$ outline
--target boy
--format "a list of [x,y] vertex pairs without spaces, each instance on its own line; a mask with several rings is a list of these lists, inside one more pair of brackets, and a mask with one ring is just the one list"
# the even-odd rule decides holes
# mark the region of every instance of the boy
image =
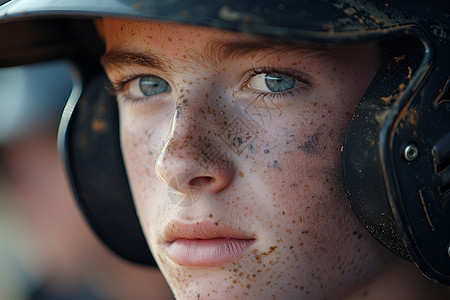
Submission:
[[[120,143],[135,207],[144,236],[158,265],[177,299],[377,299],[381,298],[406,299],[444,298],[448,296],[446,288],[428,281],[411,265],[396,257],[367,233],[347,203],[341,181],[341,150],[346,133],[351,141],[352,125],[347,129],[353,113],[376,76],[385,66],[386,44],[369,38],[371,29],[384,27],[386,23],[377,13],[365,20],[365,7],[351,3],[316,3],[317,8],[306,3],[245,3],[232,6],[214,3],[209,6],[192,3],[189,10],[181,5],[139,3],[130,6],[140,13],[156,14],[153,20],[107,17],[97,21],[97,27],[105,43],[106,51],[101,60],[116,95],[120,114]],[[108,245],[129,258],[136,245],[123,241],[119,247],[111,236],[120,236],[121,215],[109,212],[117,201],[110,197],[95,201],[84,181],[77,156],[81,152],[92,152],[97,136],[111,129],[102,101],[86,121],[70,119],[65,136],[66,157],[80,204],[92,226]],[[423,71],[406,56],[395,57],[394,62],[408,61],[410,73],[400,78],[414,82]],[[381,109],[403,103],[401,94],[387,93]],[[322,12],[321,31],[309,23],[310,12]],[[339,12],[348,16],[351,25],[343,25],[341,17],[329,24],[325,20]],[[382,234],[368,225],[369,221],[358,215],[365,227],[379,240]],[[93,136],[83,138],[76,133],[86,130],[82,123],[88,124]],[[404,237],[410,255],[420,265],[409,239]],[[402,246],[394,247],[387,241],[387,247],[401,255],[405,252]],[[374,118],[384,126],[391,118],[378,115]],[[92,101],[82,98],[77,115]],[[110,148],[94,148],[97,153],[107,156]],[[408,223],[399,216],[398,226],[401,232]],[[412,88],[400,81],[401,89],[406,95]],[[358,28],[370,32],[358,40]],[[354,202],[353,189],[357,182],[347,189]],[[394,230],[387,239],[398,241]],[[171,23],[163,20],[187,22],[195,25]],[[413,153],[407,152],[406,160],[414,161]],[[336,44],[351,41],[359,40],[357,44]],[[382,192],[383,197],[375,200],[382,203],[387,196]],[[393,278],[403,279],[392,286]],[[144,260],[140,253],[132,259]],[[363,204],[368,200],[358,195]],[[397,216],[394,209],[388,214]],[[289,13],[295,7],[296,14]]]

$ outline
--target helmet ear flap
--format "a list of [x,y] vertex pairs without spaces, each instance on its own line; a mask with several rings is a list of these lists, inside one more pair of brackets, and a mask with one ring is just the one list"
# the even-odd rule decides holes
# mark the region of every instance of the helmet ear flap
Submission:
[[[60,129],[60,148],[76,200],[85,218],[98,237],[111,249],[117,254],[130,261],[147,265],[156,265],[145,239],[137,217],[123,162],[120,146],[117,104],[115,98],[105,89],[105,85],[108,81],[107,77],[102,73],[91,80],[76,104],[68,102],[61,123],[67,125]],[[67,115],[71,108],[73,107],[71,114]]]
[[345,188],[352,208],[365,228],[379,241],[397,255],[414,262],[425,276],[440,283],[450,284],[450,246],[448,231],[450,223],[450,132],[449,104],[448,100],[450,81],[448,70],[449,64],[446,58],[447,48],[435,48],[426,35],[417,30],[416,36],[408,35],[385,43],[394,55],[378,72],[355,111],[348,128],[342,155],[342,165]]
[[397,89],[403,83],[401,79],[405,78],[408,73],[408,62],[405,58],[399,61],[392,59],[382,66],[373,80],[355,111],[347,131],[342,154],[342,165],[344,180],[344,185],[350,205],[360,221],[369,233],[395,254],[404,259],[411,260],[402,239],[398,225],[389,202],[384,180],[382,160],[382,151],[380,143],[384,118],[389,110]]
[[[390,203],[385,181],[385,174],[383,141],[387,133],[384,129],[385,122],[392,108],[403,93],[411,78],[413,72],[419,66],[422,56],[416,53],[423,51],[410,51],[413,46],[423,47],[419,45],[410,44],[411,48],[399,53],[389,53],[389,57],[381,67],[374,78],[358,106],[355,110],[347,131],[341,158],[344,181],[344,185],[350,205],[360,221],[369,233],[396,255],[408,261],[412,260],[402,238],[401,223],[394,212],[395,208]],[[406,42],[402,40],[398,43]]]

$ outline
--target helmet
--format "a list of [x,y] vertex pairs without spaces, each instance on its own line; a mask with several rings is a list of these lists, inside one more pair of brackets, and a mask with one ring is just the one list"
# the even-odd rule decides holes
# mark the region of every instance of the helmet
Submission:
[[76,89],[66,107],[60,126],[60,147],[72,185],[80,207],[91,226],[104,243],[120,255],[137,263],[154,264],[139,225],[128,184],[119,144],[117,109],[112,97],[103,89],[105,78],[98,65],[98,56],[103,50],[101,41],[95,33],[92,20],[105,15],[160,20],[208,26],[284,40],[299,40],[318,43],[357,43],[377,41],[389,57],[379,70],[354,113],[342,150],[342,167],[345,187],[351,207],[366,229],[380,242],[400,257],[414,262],[427,277],[450,285],[450,127],[450,94],[449,90],[450,58],[450,6],[446,0],[427,2],[418,0],[408,1],[393,0],[384,2],[360,0],[208,1],[193,0],[151,1],[115,0],[91,1],[87,0],[67,1],[44,0],[3,0],[0,9],[0,65],[7,66],[60,57],[73,59],[81,69],[83,89]]

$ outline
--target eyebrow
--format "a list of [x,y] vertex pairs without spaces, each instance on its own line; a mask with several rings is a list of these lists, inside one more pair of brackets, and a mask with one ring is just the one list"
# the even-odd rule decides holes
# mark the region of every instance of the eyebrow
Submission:
[[[255,40],[242,42],[233,42],[213,41],[209,42],[200,50],[193,50],[189,52],[188,58],[198,65],[209,66],[215,66],[229,60],[236,59],[248,59],[259,53],[283,55],[288,52],[295,52],[305,56],[305,58],[311,58],[323,60],[329,60],[332,56],[332,52],[330,48],[326,46],[319,46],[311,44],[302,44],[259,39]],[[104,54],[101,58],[102,65],[106,67],[117,65],[136,65],[158,69],[165,71],[169,69],[162,59],[148,51],[144,52],[124,51],[117,49],[113,49]]]
[[244,56],[253,56],[256,52],[269,50],[270,51],[295,51],[301,54],[306,54],[319,57],[331,57],[331,51],[325,46],[302,43],[278,41],[274,40],[259,39],[254,41],[242,42],[231,42],[213,41],[208,43],[205,48],[206,52],[209,53],[220,55],[229,59],[235,58],[237,56],[241,57]]
[[118,50],[111,50],[101,56],[100,63],[105,67],[116,65],[139,65],[145,67],[155,68],[165,70],[166,68],[165,64],[160,58],[155,55],[148,52],[143,53],[139,52],[124,51]]
[[193,58],[200,64],[207,62],[214,65],[215,61],[223,62],[224,61],[236,59],[250,59],[259,54],[266,55],[277,55],[282,56],[295,53],[302,56],[305,59],[314,59],[317,61],[324,61],[332,58],[332,53],[331,48],[327,46],[285,41],[270,40],[258,38],[250,41],[240,42],[234,42],[212,41],[206,44],[202,51],[194,51]]

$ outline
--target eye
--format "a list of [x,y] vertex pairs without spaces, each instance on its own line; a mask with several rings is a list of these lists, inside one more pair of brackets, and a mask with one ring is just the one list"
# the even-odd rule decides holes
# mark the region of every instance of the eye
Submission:
[[153,96],[171,91],[171,88],[167,81],[157,76],[153,75],[146,75],[148,76],[139,77],[131,80],[125,84],[125,90],[129,97],[133,98],[137,98],[148,97]]
[[291,93],[295,91],[299,92],[299,91],[310,88],[315,86],[315,82],[314,79],[305,73],[295,70],[286,69],[278,70],[264,67],[250,70],[245,77],[246,79],[246,88],[251,90],[268,94],[281,95],[285,92]]
[[248,83],[248,87],[252,89],[259,90],[267,92],[281,92],[290,90],[300,83],[296,78],[282,73],[270,72],[272,73],[263,73],[257,74],[252,77],[251,78]]

